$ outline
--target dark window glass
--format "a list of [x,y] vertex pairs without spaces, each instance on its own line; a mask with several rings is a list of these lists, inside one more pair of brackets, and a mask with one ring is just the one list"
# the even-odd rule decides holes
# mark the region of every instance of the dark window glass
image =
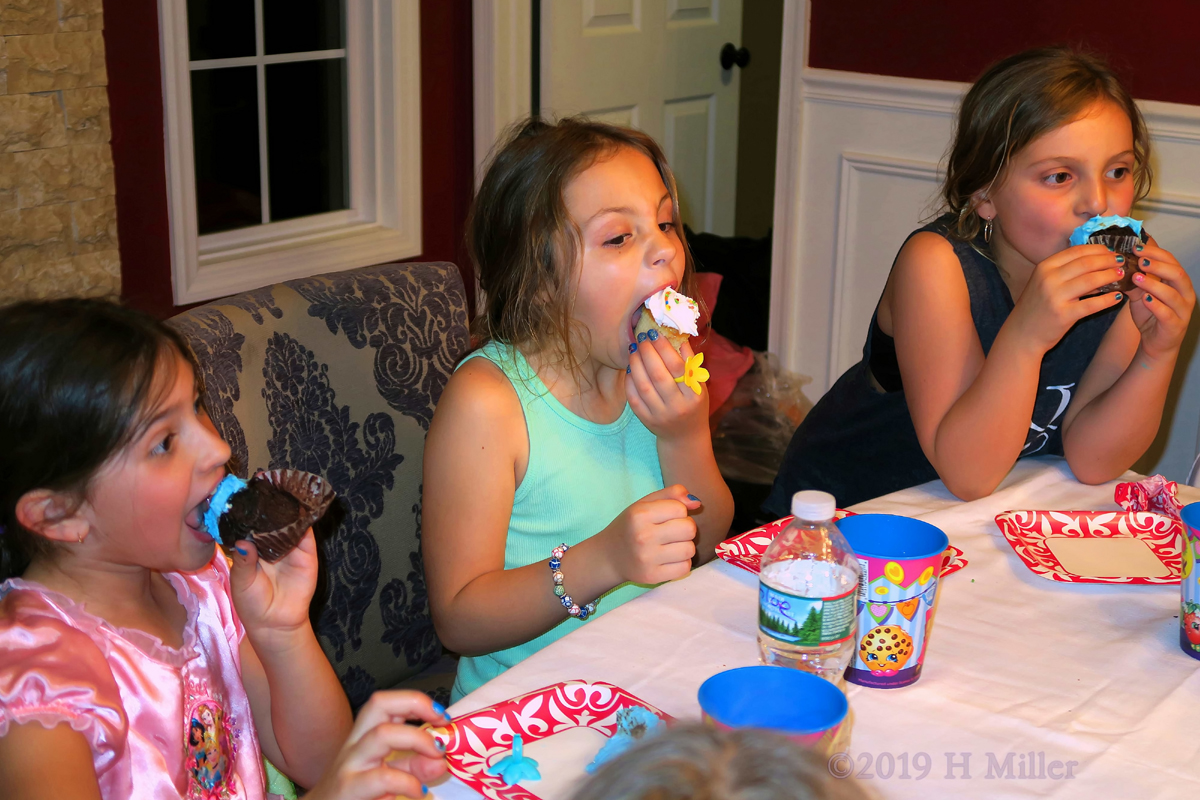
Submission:
[[341,0],[263,0],[264,52],[268,55],[287,53],[336,49],[344,48],[343,8]]
[[344,58],[266,65],[267,126],[271,219],[275,221],[348,208],[349,204],[348,171],[347,96]]
[[248,226],[262,224],[257,108],[256,67],[248,66],[196,71],[191,72],[194,152],[199,233],[204,234]]
[[255,35],[254,0],[188,0],[187,4],[190,59],[194,61],[221,58],[252,56],[256,54]]

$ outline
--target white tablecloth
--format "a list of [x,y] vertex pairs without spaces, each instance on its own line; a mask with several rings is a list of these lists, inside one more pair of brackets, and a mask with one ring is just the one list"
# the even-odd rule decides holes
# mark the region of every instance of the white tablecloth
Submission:
[[[937,481],[860,504],[854,511],[904,514],[925,520],[945,531],[970,565],[945,579],[921,679],[910,687],[885,691],[850,685],[848,694],[855,717],[850,752],[853,767],[878,793],[887,798],[928,797],[1180,798],[1200,792],[1200,663],[1181,653],[1178,643],[1179,586],[1120,586],[1056,583],[1032,574],[1015,555],[994,524],[994,515],[1012,509],[1115,509],[1112,484],[1091,488],[1075,481],[1061,458],[1023,459],[993,495],[962,504]],[[579,678],[612,682],[680,719],[698,719],[697,689],[704,680],[720,670],[757,663],[756,630],[757,577],[718,560],[594,620],[474,692],[449,709],[460,715],[559,681]],[[454,780],[433,789],[438,798],[479,797],[462,784]],[[1200,490],[1181,486],[1181,501],[1200,501]],[[1004,766],[1011,752],[1011,774]]]

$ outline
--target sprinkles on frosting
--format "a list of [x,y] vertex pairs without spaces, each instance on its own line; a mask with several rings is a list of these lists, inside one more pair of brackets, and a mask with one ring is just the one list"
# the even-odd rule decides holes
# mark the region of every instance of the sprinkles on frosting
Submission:
[[697,323],[700,311],[696,301],[668,287],[647,298],[644,305],[651,313],[656,324],[669,327],[691,336],[698,336]]

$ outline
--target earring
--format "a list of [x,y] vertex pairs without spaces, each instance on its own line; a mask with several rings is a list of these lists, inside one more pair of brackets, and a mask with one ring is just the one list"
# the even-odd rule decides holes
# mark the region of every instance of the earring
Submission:
[[993,228],[993,222],[992,218],[988,218],[985,222],[983,233],[985,243],[989,243],[992,236]]

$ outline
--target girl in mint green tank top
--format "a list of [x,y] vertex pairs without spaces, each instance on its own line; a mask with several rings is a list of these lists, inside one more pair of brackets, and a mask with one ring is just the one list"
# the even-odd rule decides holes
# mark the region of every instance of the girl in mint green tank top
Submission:
[[632,333],[645,299],[667,286],[693,294],[693,266],[682,233],[674,178],[657,143],[640,132],[574,118],[552,124],[534,119],[515,127],[492,159],[475,201],[468,233],[469,249],[486,298],[472,329],[482,345],[460,364],[440,400],[427,437],[424,468],[424,558],[433,622],[444,645],[462,655],[453,695],[455,701],[567,633],[664,581],[679,579],[713,556],[732,519],[732,498],[716,466],[709,435],[707,390],[683,378],[690,345],[676,351],[664,338]]

